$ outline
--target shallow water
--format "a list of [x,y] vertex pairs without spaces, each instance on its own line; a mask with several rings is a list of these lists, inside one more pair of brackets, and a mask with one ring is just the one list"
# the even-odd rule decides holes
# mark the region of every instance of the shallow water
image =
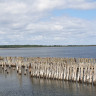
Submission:
[[16,56],[31,57],[75,57],[79,58],[77,57],[84,58],[96,58],[96,46],[91,46],[89,47],[39,47],[25,48],[14,48],[4,49],[0,49],[0,56]]
[[91,84],[85,84],[73,82],[55,80],[43,79],[36,78],[30,77],[30,75],[28,72],[27,75],[18,75],[16,71],[11,68],[9,72],[9,74],[7,74],[0,66],[0,96],[96,96],[96,86],[92,86]]

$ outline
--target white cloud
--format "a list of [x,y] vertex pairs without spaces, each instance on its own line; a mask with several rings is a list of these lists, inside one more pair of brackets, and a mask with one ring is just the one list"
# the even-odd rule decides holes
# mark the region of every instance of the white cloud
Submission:
[[59,31],[63,30],[63,26],[58,24],[57,26],[56,24],[52,26],[52,29],[58,31]]
[[32,41],[33,40],[42,40],[43,38],[43,36],[42,35],[38,35],[33,37],[27,39],[30,40]]
[[36,11],[41,11],[50,10],[55,8],[59,9],[57,8],[62,9],[70,8],[75,9],[80,9],[84,10],[91,9],[96,9],[96,1],[92,2],[88,2],[88,0],[36,0],[36,1],[33,5]]
[[[96,21],[90,21],[78,18],[67,16],[56,17],[52,16],[50,12],[55,9],[65,9],[67,8],[83,10],[96,9],[96,1],[92,2],[88,0],[7,0],[0,2],[0,36],[2,43],[7,44],[30,44],[38,44],[37,40],[38,41],[42,43],[39,44],[69,44],[73,42],[73,44],[79,42],[83,42],[87,43],[86,40],[88,41],[89,36],[93,36],[94,38],[91,39],[94,40],[95,40],[96,33],[96,29],[95,24],[96,26]],[[43,19],[45,18],[46,20]],[[94,42],[96,43],[95,41]]]
[[1,13],[5,13],[10,14],[8,13],[14,14],[18,14],[25,13],[27,8],[27,5],[25,3],[21,2],[16,2],[10,1],[12,2],[4,2],[0,3],[0,11]]
[[[24,25],[23,24],[21,29],[20,27],[19,29],[18,23],[15,25],[11,27],[10,26],[10,30],[9,30],[5,28],[6,29],[3,35],[7,42],[8,42],[8,40],[10,45],[10,42],[14,42],[14,39],[16,44],[18,43],[23,44],[21,43],[28,44],[38,44],[38,41],[42,41],[42,44],[64,44],[68,43],[68,44],[72,43],[74,44],[78,42],[80,43],[82,41],[83,43],[87,39],[94,34],[94,36],[96,36],[96,28],[95,26],[96,22],[81,19],[77,18],[67,17],[64,16],[60,17],[55,18],[57,17],[55,17],[46,22],[40,21],[36,22],[38,23],[30,22],[26,25],[26,19]],[[17,27],[17,29],[15,29],[14,30],[14,26],[16,27]],[[95,39],[96,39],[96,38],[93,38]],[[87,41],[86,43],[88,43]],[[52,43],[49,43],[50,42]]]
[[46,11],[54,9],[64,9],[69,8],[86,10],[89,9],[96,9],[96,1],[89,2],[88,0],[26,0],[28,1],[22,0],[9,0],[4,2],[2,2],[4,1],[0,2],[0,13],[3,12],[1,13],[19,14],[23,14],[29,12],[35,13],[38,12]]
[[4,32],[0,31],[0,35],[3,34],[7,34]]

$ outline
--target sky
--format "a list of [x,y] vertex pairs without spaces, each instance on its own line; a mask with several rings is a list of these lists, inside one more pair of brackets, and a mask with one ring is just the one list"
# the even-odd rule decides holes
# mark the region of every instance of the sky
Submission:
[[0,45],[26,45],[24,44],[33,45],[96,45],[96,0],[0,0]]

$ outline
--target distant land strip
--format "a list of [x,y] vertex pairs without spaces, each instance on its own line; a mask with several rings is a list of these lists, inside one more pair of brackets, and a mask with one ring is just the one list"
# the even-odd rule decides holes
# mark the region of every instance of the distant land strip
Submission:
[[0,48],[17,48],[30,47],[85,47],[92,46],[96,46],[96,45],[0,45]]

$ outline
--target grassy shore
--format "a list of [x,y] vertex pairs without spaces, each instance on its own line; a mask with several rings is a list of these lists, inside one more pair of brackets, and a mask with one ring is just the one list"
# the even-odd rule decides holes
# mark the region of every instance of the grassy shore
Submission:
[[0,45],[0,48],[20,48],[27,47],[25,48],[32,47],[83,47],[92,46],[96,46],[96,45]]

